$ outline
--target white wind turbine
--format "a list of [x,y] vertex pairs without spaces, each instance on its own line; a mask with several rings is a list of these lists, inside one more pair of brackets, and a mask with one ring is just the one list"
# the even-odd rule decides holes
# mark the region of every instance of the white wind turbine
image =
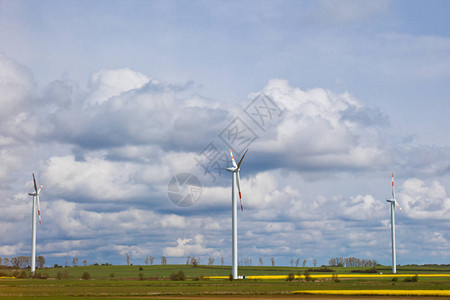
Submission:
[[240,178],[239,173],[241,164],[243,159],[247,153],[248,149],[244,153],[238,164],[236,164],[234,157],[230,148],[230,153],[232,161],[233,167],[225,169],[232,173],[232,275],[233,279],[238,279],[238,271],[237,266],[238,266],[237,243],[237,208],[235,186],[236,184],[238,190],[240,201],[241,211],[243,211],[242,199],[241,195],[240,186]]
[[392,255],[392,273],[396,275],[396,257],[395,238],[395,206],[398,206],[400,210],[402,210],[400,206],[397,202],[395,198],[394,181],[394,176],[392,172],[392,199],[387,199],[386,201],[391,203],[391,235]]
[[38,190],[37,186],[34,173],[33,174],[34,192],[32,193],[27,193],[31,196],[33,196],[32,215],[32,243],[31,264],[31,276],[34,276],[35,271],[36,249],[36,206],[39,219],[39,223],[41,224],[40,206],[39,203],[39,194],[43,186],[42,184]]

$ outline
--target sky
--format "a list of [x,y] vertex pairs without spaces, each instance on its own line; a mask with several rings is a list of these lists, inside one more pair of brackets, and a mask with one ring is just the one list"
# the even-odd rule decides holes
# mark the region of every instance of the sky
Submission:
[[[272,257],[277,265],[289,265],[292,258],[325,264],[333,257],[359,257],[390,265],[390,223],[391,173],[395,176],[396,197],[403,211],[396,208],[397,263],[401,264],[448,263],[450,259],[450,142],[448,135],[450,60],[450,1],[34,1],[1,0],[0,7],[0,258],[31,254],[32,172],[44,186],[40,198],[42,225],[37,227],[37,254],[45,257],[48,265],[70,263],[74,257],[93,263],[125,264],[127,252],[132,264],[144,264],[145,258],[152,255],[158,265],[164,255],[169,263],[184,263],[189,255],[200,258],[203,265],[210,257],[231,265],[231,174],[224,170],[231,165],[229,148],[239,160],[248,147],[240,172],[244,211],[238,211],[238,259],[269,265]],[[173,195],[194,197],[190,206],[177,205]],[[196,185],[183,184],[181,178],[197,178]]]

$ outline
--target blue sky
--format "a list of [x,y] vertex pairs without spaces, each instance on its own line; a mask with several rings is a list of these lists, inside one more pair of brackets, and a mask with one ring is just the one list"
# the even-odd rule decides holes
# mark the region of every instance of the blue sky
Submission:
[[[449,1],[94,1],[0,1],[0,85],[1,95],[0,158],[1,233],[0,258],[30,253],[31,172],[45,185],[41,198],[43,223],[38,229],[38,253],[44,255],[49,263],[64,263],[65,257],[122,264],[128,252],[134,264],[143,263],[146,256],[168,256],[168,263],[183,263],[187,256],[211,257],[231,263],[231,242],[230,175],[222,172],[213,179],[196,163],[203,150],[212,145],[226,154],[228,130],[241,121],[253,135],[241,173],[245,211],[239,214],[239,254],[256,262],[260,256],[268,264],[272,256],[279,265],[287,265],[291,258],[307,259],[309,266],[314,258],[323,265],[333,256],[368,258],[390,264],[389,207],[384,199],[390,196],[390,173],[395,172],[398,199],[405,212],[397,212],[398,263],[448,263],[450,199],[448,195],[450,155],[448,133],[450,54]],[[188,208],[175,207],[168,199],[167,186],[172,177],[184,171],[196,175],[204,186],[198,204]],[[261,128],[250,116],[261,91],[269,97],[275,113]]]

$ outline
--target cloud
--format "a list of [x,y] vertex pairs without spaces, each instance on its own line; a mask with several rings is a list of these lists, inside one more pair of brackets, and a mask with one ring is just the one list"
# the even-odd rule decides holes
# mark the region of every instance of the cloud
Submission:
[[217,255],[217,252],[212,248],[207,248],[204,244],[204,239],[203,235],[197,234],[194,239],[186,238],[178,238],[176,242],[178,244],[173,247],[166,247],[163,252],[165,256],[166,255],[172,257],[194,256],[207,255]]
[[0,93],[2,96],[0,98],[0,128],[0,159],[2,163],[0,166],[0,180],[4,181],[8,179],[10,173],[20,169],[24,160],[21,154],[29,148],[30,152],[34,149],[30,146],[30,140],[34,135],[37,130],[34,125],[35,121],[31,113],[36,104],[34,93],[35,89],[33,78],[28,69],[0,54]]
[[367,2],[369,3],[353,0],[320,0],[320,8],[317,12],[317,17],[323,22],[328,22],[334,24],[342,24],[353,23],[357,21],[362,21],[369,20],[379,15],[386,14],[389,10],[389,0],[385,0],[372,2]]
[[87,104],[100,104],[106,101],[112,97],[117,96],[125,92],[140,88],[150,82],[150,78],[138,72],[133,71],[127,68],[123,69],[111,70],[103,70],[92,75],[89,85],[92,91],[86,100]]
[[383,212],[387,206],[386,206],[384,202],[374,198],[372,195],[367,195],[363,196],[359,195],[351,198],[350,201],[342,201],[342,209],[338,214],[345,218],[353,220],[368,221],[372,219],[379,218],[383,216]]
[[131,163],[117,162],[111,162],[98,158],[89,158],[85,161],[76,161],[73,156],[66,156],[62,157],[52,157],[45,163],[42,177],[52,194],[75,200],[80,199],[91,198],[103,201],[132,199],[138,196],[144,196],[147,191],[147,187],[143,184],[138,182],[133,178],[138,169],[137,165]]
[[18,252],[19,253],[20,253],[20,249],[24,246],[23,243],[17,243],[19,244],[11,245],[4,245],[0,246],[0,254],[6,256],[16,256]]
[[[379,133],[377,126],[386,123],[387,117],[380,112],[372,109],[367,109],[347,93],[336,95],[324,89],[314,89],[306,91],[291,87],[285,80],[271,80],[263,90],[283,109],[283,114],[279,121],[272,125],[276,128],[273,136],[264,136],[255,143],[257,149],[277,159],[278,165],[298,170],[312,169],[343,170],[372,168],[372,166],[386,164],[385,145]],[[363,117],[370,115],[370,120]]]
[[400,192],[398,196],[400,205],[405,209],[405,213],[412,218],[423,219],[437,219],[446,220],[450,212],[450,198],[447,197],[445,187],[441,185],[438,181],[433,181],[428,187],[423,180],[415,178],[404,181],[400,188]]
[[2,122],[6,119],[10,118],[23,110],[27,99],[28,101],[34,88],[33,78],[29,70],[25,67],[20,65],[0,54],[0,89],[2,92],[1,102],[2,108],[0,115]]
[[[49,123],[45,124],[46,132],[45,138],[71,144],[87,150],[117,147],[146,146],[156,144],[167,150],[175,149],[190,150],[195,149],[197,152],[199,147],[207,137],[215,136],[223,127],[228,116],[228,112],[213,103],[209,104],[198,96],[187,96],[183,95],[185,87],[181,87],[148,79],[143,75],[127,69],[105,70],[95,76],[97,84],[92,84],[88,90],[74,95],[69,83],[58,89],[60,97],[70,99],[48,116]],[[117,81],[125,81],[119,87],[113,83]]]

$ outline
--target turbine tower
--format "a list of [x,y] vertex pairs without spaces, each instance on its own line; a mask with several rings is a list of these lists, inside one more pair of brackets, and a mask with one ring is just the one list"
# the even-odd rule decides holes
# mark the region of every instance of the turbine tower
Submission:
[[38,190],[37,186],[34,173],[32,174],[33,178],[34,188],[35,191],[32,193],[27,193],[31,196],[33,196],[32,213],[32,243],[31,264],[31,275],[33,278],[35,271],[36,249],[36,207],[39,219],[39,224],[41,224],[40,206],[39,203],[39,194],[43,186],[42,184]]
[[237,210],[236,195],[235,186],[237,186],[238,193],[240,199],[241,211],[243,211],[242,199],[241,195],[240,186],[240,175],[239,177],[240,165],[248,150],[247,149],[240,160],[238,164],[236,164],[234,157],[230,148],[230,153],[232,161],[233,167],[227,168],[226,170],[232,173],[232,275],[233,279],[238,279],[238,265],[237,242]]
[[396,275],[396,257],[395,238],[395,206],[398,206],[400,210],[402,210],[400,206],[396,201],[395,197],[394,182],[394,176],[392,172],[392,199],[388,199],[385,201],[390,202],[391,206],[391,235],[392,255],[392,273]]

